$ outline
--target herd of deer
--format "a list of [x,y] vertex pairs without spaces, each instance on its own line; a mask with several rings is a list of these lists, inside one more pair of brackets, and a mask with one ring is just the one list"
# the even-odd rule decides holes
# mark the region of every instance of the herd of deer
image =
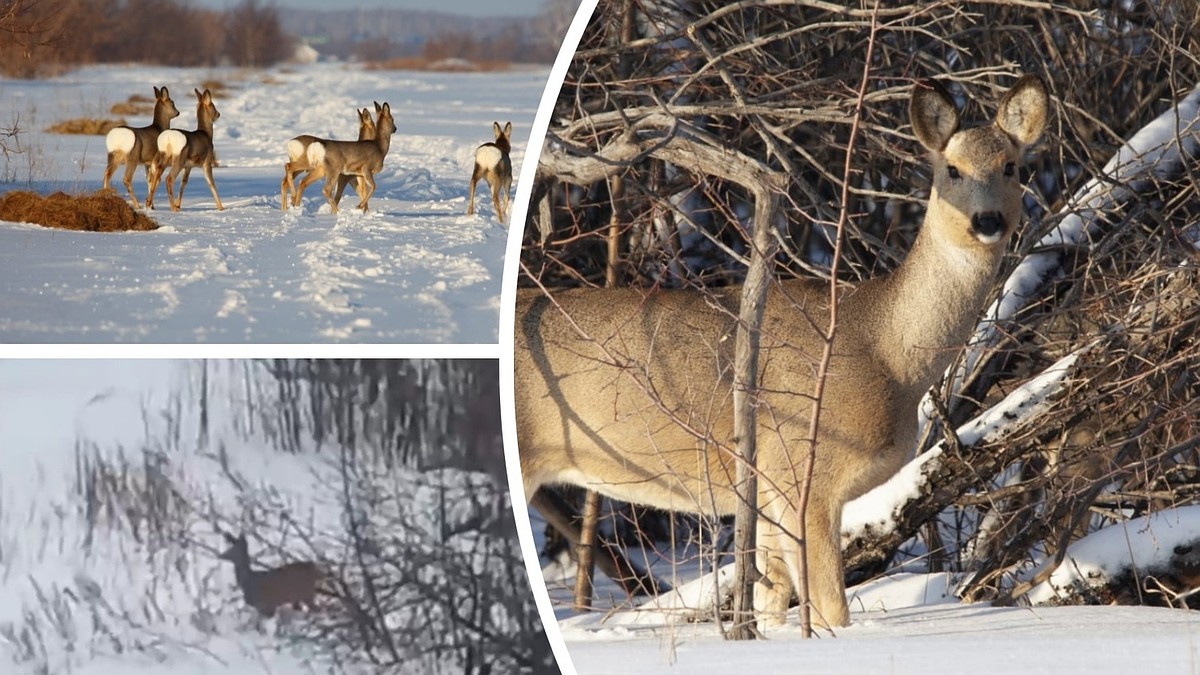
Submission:
[[[219,211],[224,209],[214,182],[212,170],[216,163],[213,136],[214,123],[220,116],[209,90],[195,90],[197,101],[197,130],[191,131],[170,129],[170,121],[180,114],[166,87],[154,87],[155,99],[152,123],[145,127],[116,127],[106,135],[107,165],[103,182],[104,189],[109,191],[112,177],[118,166],[125,166],[124,183],[134,208],[140,206],[131,183],[138,164],[145,166],[147,177],[146,208],[152,209],[154,196],[165,171],[170,168],[166,183],[171,209],[178,212],[191,169],[201,166]],[[281,186],[281,208],[286,211],[289,205],[299,206],[304,189],[321,178],[325,179],[323,194],[335,215],[346,185],[354,178],[359,199],[358,208],[367,211],[369,199],[376,189],[375,175],[381,170],[396,128],[389,104],[374,103],[376,116],[373,120],[368,109],[357,111],[360,125],[357,141],[336,141],[303,134],[292,139],[287,144],[288,157]],[[511,122],[502,129],[498,123],[493,123],[495,140],[481,145],[476,151],[467,214],[474,214],[474,194],[477,181],[482,178],[490,184],[495,212],[500,222],[505,222],[512,177],[510,154]],[[300,172],[308,172],[297,187],[294,180]],[[182,171],[178,194],[174,190],[174,182]]]

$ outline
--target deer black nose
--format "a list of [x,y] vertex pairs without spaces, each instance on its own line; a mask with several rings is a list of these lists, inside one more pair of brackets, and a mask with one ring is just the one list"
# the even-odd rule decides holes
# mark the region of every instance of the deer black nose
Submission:
[[971,224],[973,233],[980,237],[993,238],[1003,233],[1004,228],[1004,218],[1000,213],[994,212],[983,213],[975,214],[972,218]]

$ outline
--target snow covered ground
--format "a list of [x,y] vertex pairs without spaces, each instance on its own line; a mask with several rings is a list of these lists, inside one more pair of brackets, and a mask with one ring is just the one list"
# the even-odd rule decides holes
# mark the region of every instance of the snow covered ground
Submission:
[[[711,574],[698,578],[695,565],[671,569],[666,561],[653,562],[659,577],[678,584],[674,591],[654,599],[627,602],[615,584],[603,578],[597,580],[598,612],[576,614],[570,607],[574,567],[552,562],[544,570],[560,630],[575,670],[582,675],[621,672],[627,675],[676,672],[700,675],[750,669],[757,673],[875,673],[924,675],[930,673],[1043,673],[1086,672],[1102,675],[1141,671],[1156,673],[1200,673],[1200,615],[1186,610],[1123,606],[1065,606],[993,607],[987,604],[961,604],[953,595],[954,579],[946,574],[897,574],[848,589],[852,625],[807,641],[800,638],[794,611],[791,626],[770,632],[766,641],[726,642],[711,622],[694,623],[695,614],[713,606]],[[1193,541],[1200,532],[1200,507],[1189,507],[1102,530],[1076,544],[1052,579],[1068,584],[1089,576],[1093,582],[1120,572],[1132,555],[1142,567],[1164,562],[1177,542]],[[1051,601],[1055,592],[1045,583],[1029,594],[1039,601]],[[540,547],[543,523],[532,511],[533,531]],[[723,567],[722,576],[731,574],[731,567]]]
[[[484,185],[477,195],[477,215],[464,215],[474,148],[492,138],[492,121],[513,121],[513,173],[518,176],[529,131],[549,71],[539,68],[492,74],[463,74],[369,71],[353,65],[318,64],[261,71],[232,71],[134,66],[91,67],[41,81],[0,80],[0,127],[19,125],[24,153],[0,158],[0,193],[12,190],[87,192],[100,188],[106,163],[104,137],[51,135],[42,131],[57,121],[79,117],[112,118],[109,107],[135,94],[152,96],[152,86],[167,85],[180,112],[172,128],[195,129],[195,87],[212,78],[232,86],[216,96],[215,146],[220,162],[214,178],[226,211],[218,212],[201,174],[194,171],[178,214],[166,209],[165,187],[160,187],[153,215],[163,227],[156,232],[110,234],[69,232],[0,221],[0,342],[492,343],[496,342],[503,259],[508,229],[497,221]],[[306,191],[302,209],[283,214],[278,207],[286,140],[301,133],[352,140],[357,135],[356,107],[371,107],[373,101],[390,103],[398,127],[367,214],[354,210],[351,192],[337,217],[331,215],[317,184]],[[146,180],[140,167],[134,178],[135,193],[144,200]],[[134,126],[149,124],[148,116],[125,118]]]
[[[332,464],[307,447],[295,453],[273,451],[260,423],[247,433],[244,402],[237,402],[240,386],[211,378],[210,449],[197,447],[196,416],[172,402],[172,393],[196,383],[195,363],[149,360],[0,360],[0,612],[0,673],[239,673],[374,672],[351,661],[335,664],[312,641],[291,633],[283,618],[267,621],[260,633],[236,586],[232,566],[216,557],[225,545],[220,533],[256,517],[275,523],[285,513],[318,534],[311,550],[287,527],[273,535],[297,557],[315,550],[335,561],[342,552],[322,537],[345,528]],[[439,553],[487,551],[473,531],[446,537],[437,513],[438,492],[451,495],[450,519],[471,514],[472,495],[485,494],[491,479],[486,474],[449,470],[429,472],[394,471],[392,475],[413,523],[425,529],[412,549]],[[127,458],[126,468],[99,480],[83,480],[81,458],[105,457],[112,467]],[[122,494],[150,485],[156,477],[166,499],[123,501]],[[151,511],[171,513],[167,539],[149,523]],[[262,563],[277,564],[278,553],[264,550],[260,539],[250,551]],[[436,656],[395,672],[429,672]],[[102,488],[85,500],[81,485]],[[283,505],[265,517],[265,504]],[[425,623],[436,623],[436,613],[425,612]],[[129,526],[134,521],[145,524],[137,534]]]

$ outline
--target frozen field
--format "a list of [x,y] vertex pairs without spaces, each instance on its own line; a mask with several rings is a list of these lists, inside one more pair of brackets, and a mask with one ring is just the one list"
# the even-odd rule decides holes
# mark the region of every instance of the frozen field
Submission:
[[[0,190],[90,192],[101,187],[106,159],[104,137],[48,134],[43,130],[57,121],[79,117],[112,118],[109,107],[134,95],[152,96],[152,86],[167,85],[180,112],[171,127],[194,130],[196,105],[193,89],[212,78],[229,84],[229,92],[216,95],[215,147],[220,161],[214,179],[226,210],[218,212],[200,171],[193,172],[179,213],[168,211],[164,185],[159,187],[154,215],[162,227],[157,232],[109,234],[69,232],[0,221],[0,342],[303,343],[356,342],[413,343],[493,343],[497,338],[499,299],[507,227],[499,223],[482,184],[475,216],[464,215],[475,146],[492,139],[492,121],[513,121],[513,176],[519,174],[530,126],[549,71],[536,68],[493,75],[366,71],[351,65],[319,64],[262,71],[230,71],[133,66],[92,67],[42,81],[0,80],[0,127],[19,126],[22,153],[0,158]],[[278,207],[286,140],[301,133],[348,140],[357,137],[356,107],[372,107],[372,101],[390,102],[397,127],[367,215],[351,208],[356,201],[350,190],[337,217],[331,215],[317,183],[306,192],[302,209],[283,214]],[[135,193],[144,200],[145,176],[140,167],[134,178]],[[149,125],[148,116],[126,116],[130,126]]]

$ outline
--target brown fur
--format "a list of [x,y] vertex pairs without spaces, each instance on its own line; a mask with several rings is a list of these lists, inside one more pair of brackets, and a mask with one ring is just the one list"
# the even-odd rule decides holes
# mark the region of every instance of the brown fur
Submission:
[[[193,167],[200,166],[214,198],[218,210],[224,210],[213,180],[212,170],[217,160],[213,143],[214,123],[221,116],[213,101],[211,91],[194,89],[197,100],[197,131],[180,131],[186,139],[183,148],[176,148],[172,155],[158,147],[151,169],[152,176],[146,208],[153,208],[153,196],[168,164],[170,169],[166,185],[171,211],[179,211],[182,203],[182,196]],[[183,174],[179,187],[178,197],[174,196],[173,188],[176,177],[182,170]]]
[[226,534],[225,538],[230,547],[218,557],[234,563],[236,579],[246,602],[264,616],[273,616],[278,607],[289,604],[296,608],[313,609],[318,584],[324,575],[315,563],[307,561],[289,563],[279,567],[261,571],[251,570],[247,542],[243,534],[235,538]]
[[[301,135],[290,140],[300,142],[305,152],[295,158],[289,158],[284,167],[285,174],[281,184],[281,209],[287,211],[289,202],[289,191],[291,195],[291,206],[299,206],[303,192],[299,190],[294,182],[295,176],[302,172],[310,172],[314,169],[309,162],[307,155],[307,148],[314,142],[326,143],[330,140],[308,135]],[[369,109],[365,108],[357,111],[360,127],[357,141],[370,141],[376,138],[376,125],[371,116]],[[351,177],[342,174],[339,178],[335,201],[339,202]],[[362,191],[360,178],[358,192]]]
[[[326,181],[323,192],[331,208],[332,213],[336,214],[344,185],[341,181],[341,176],[356,177],[360,199],[358,208],[368,211],[368,200],[375,190],[376,186],[374,175],[382,169],[383,162],[390,148],[391,137],[396,128],[389,104],[385,102],[382,106],[376,102],[375,106],[378,116],[376,123],[376,136],[374,140],[349,141],[323,141],[319,143],[324,149],[323,160],[313,166],[312,170],[302,181],[298,188],[301,193],[313,182],[323,177]],[[335,197],[333,190],[335,182],[341,184]],[[314,142],[309,148],[317,146]]]
[[[925,84],[915,90],[909,110],[917,136],[931,153],[935,179],[924,224],[906,261],[892,274],[844,291],[818,435],[816,464],[807,518],[810,582],[815,620],[831,627],[849,623],[840,546],[841,513],[845,503],[883,482],[901,467],[915,442],[917,403],[936,382],[971,331],[1009,237],[1021,218],[1021,184],[1005,171],[1040,134],[1047,117],[1044,85],[1028,76],[1017,83],[1002,102],[998,121],[1021,120],[1016,126],[995,124],[960,132],[954,103],[940,86]],[[519,292],[515,331],[515,401],[521,462],[527,498],[542,484],[561,482],[583,485],[613,497],[670,509],[729,515],[736,508],[731,483],[735,468],[726,449],[733,446],[732,366],[739,288],[725,288],[706,294],[688,290],[578,289],[547,296],[538,291]],[[808,432],[813,381],[823,347],[815,327],[828,320],[828,285],[812,280],[789,280],[770,287],[763,322],[758,440],[759,496],[758,567],[766,576],[755,588],[755,609],[763,626],[782,623],[799,571],[795,502],[801,455]]]
[[[475,152],[475,162],[469,186],[468,206],[467,215],[474,214],[474,198],[477,181],[484,179],[490,187],[493,206],[498,220],[503,224],[509,206],[512,175],[512,169],[510,156],[512,124],[508,122],[502,129],[497,121],[493,125],[494,141],[480,145]],[[494,150],[499,152],[499,161],[491,161],[495,154]]]
[[132,178],[137,165],[142,164],[146,170],[148,190],[151,183],[151,166],[157,151],[157,138],[162,131],[170,128],[170,120],[180,114],[169,94],[166,86],[160,88],[154,86],[155,100],[152,124],[146,127],[130,128],[135,138],[133,149],[129,152],[108,152],[107,163],[103,181],[103,190],[109,190],[111,178],[118,165],[125,164],[123,183],[127,189],[132,205],[136,208],[140,205],[132,189]]

